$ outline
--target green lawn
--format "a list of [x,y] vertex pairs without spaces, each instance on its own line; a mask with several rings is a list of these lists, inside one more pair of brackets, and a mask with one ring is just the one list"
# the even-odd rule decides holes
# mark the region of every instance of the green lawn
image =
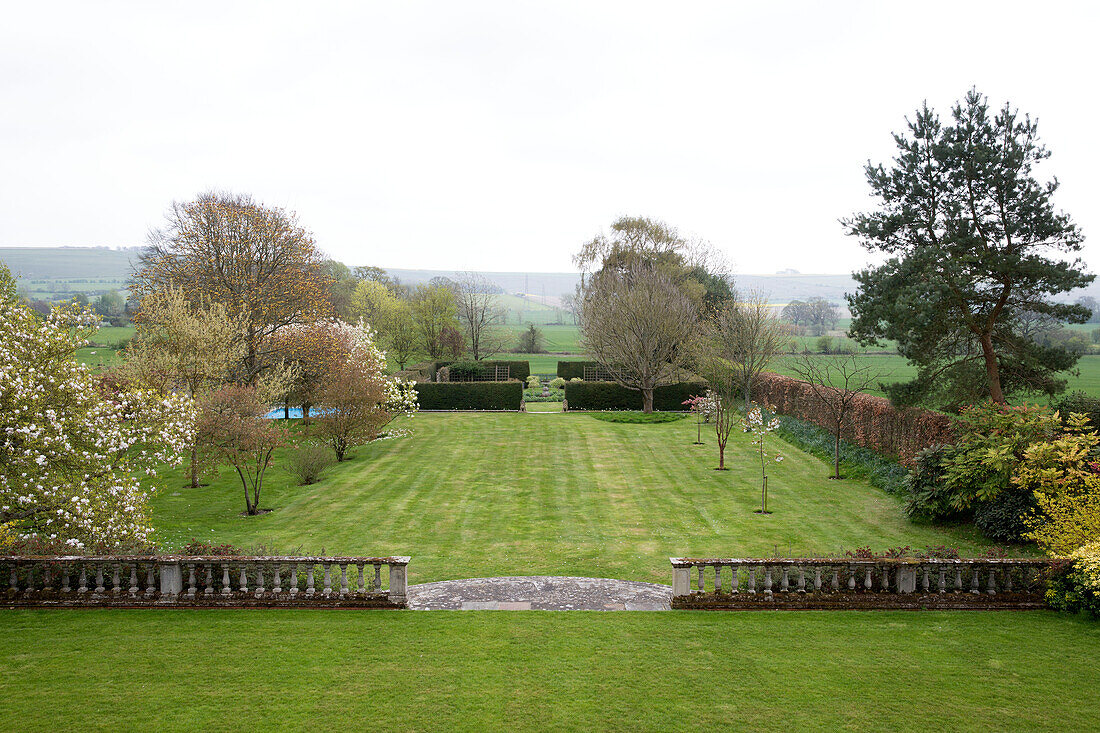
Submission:
[[362,447],[354,460],[335,467],[316,486],[296,487],[282,469],[273,469],[261,504],[275,511],[258,517],[241,517],[242,491],[235,475],[225,471],[213,485],[195,490],[186,488],[179,469],[168,475],[170,486],[153,499],[154,520],[161,543],[172,548],[193,537],[246,546],[262,543],[282,551],[411,555],[410,582],[485,576],[537,574],[574,575],[670,582],[669,556],[745,556],[834,553],[864,544],[881,550],[891,546],[958,545],[964,553],[976,551],[982,543],[972,531],[914,524],[903,513],[900,501],[860,480],[831,481],[826,463],[789,447],[788,460],[770,469],[770,517],[753,513],[759,502],[759,463],[754,464],[747,436],[735,432],[726,455],[731,470],[717,473],[713,437],[702,447],[692,446],[696,428],[690,420],[654,425],[611,424],[584,414],[456,413],[416,415],[408,424],[413,435]]
[[1044,612],[674,612],[670,613],[119,610],[0,611],[4,651],[0,656],[0,714],[9,730],[463,730],[764,730],[957,731],[1044,730],[1088,731],[1100,728],[1100,625]]

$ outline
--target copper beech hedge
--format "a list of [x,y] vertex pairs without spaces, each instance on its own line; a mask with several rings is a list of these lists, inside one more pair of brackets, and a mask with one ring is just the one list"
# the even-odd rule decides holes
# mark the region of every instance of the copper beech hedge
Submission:
[[[854,400],[841,428],[841,437],[846,441],[880,453],[897,456],[901,462],[908,465],[917,453],[931,445],[954,443],[956,439],[951,418],[944,414],[918,408],[896,408],[885,398],[860,393]],[[753,383],[753,396],[756,402],[768,404],[773,412],[805,420],[832,431],[832,415],[807,382],[778,374],[766,372],[758,376]]]

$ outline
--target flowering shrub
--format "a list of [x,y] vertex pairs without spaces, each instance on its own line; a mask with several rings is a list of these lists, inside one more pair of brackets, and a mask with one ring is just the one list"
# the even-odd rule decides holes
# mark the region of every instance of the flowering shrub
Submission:
[[324,470],[336,462],[333,452],[329,447],[317,444],[295,445],[288,458],[288,471],[296,478],[299,485],[310,485],[316,483]]
[[377,438],[384,427],[400,414],[411,415],[418,410],[417,393],[413,384],[387,375],[385,354],[375,345],[373,332],[366,325],[353,326],[342,324],[350,345],[348,355],[334,367],[326,378],[318,396],[322,411],[318,420],[320,432],[333,448],[338,461],[343,461],[349,448],[364,444]]
[[[850,410],[841,427],[841,438],[851,443],[882,453],[896,456],[907,466],[919,451],[931,445],[953,443],[955,439],[952,420],[946,415],[916,408],[896,409],[888,399],[861,393],[852,401]],[[775,412],[809,421],[826,429],[830,429],[831,414],[807,382],[773,373],[765,372],[757,376],[753,386],[754,397],[770,405]]]
[[98,318],[87,309],[57,308],[42,320],[14,298],[14,282],[7,269],[0,265],[0,523],[8,537],[62,544],[71,551],[88,550],[102,551],[150,543],[152,530],[148,522],[147,493],[138,477],[155,475],[159,464],[178,465],[192,438],[194,414],[190,400],[118,384],[114,390],[103,386],[92,372],[76,361],[75,352],[95,330]]

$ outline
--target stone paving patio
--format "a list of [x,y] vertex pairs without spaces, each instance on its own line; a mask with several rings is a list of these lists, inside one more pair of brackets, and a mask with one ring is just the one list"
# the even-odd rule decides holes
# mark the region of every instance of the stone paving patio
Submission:
[[671,587],[652,583],[595,578],[542,576],[478,578],[410,585],[407,592],[408,608],[415,610],[591,610],[604,611],[627,610],[657,611],[670,609]]

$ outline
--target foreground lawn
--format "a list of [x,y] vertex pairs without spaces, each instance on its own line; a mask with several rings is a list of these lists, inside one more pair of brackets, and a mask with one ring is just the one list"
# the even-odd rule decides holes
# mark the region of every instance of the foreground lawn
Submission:
[[410,582],[503,575],[575,575],[670,583],[669,555],[752,556],[827,554],[864,545],[879,549],[895,546],[956,545],[966,554],[983,546],[972,531],[914,524],[904,514],[900,501],[860,480],[829,481],[829,465],[788,446],[786,461],[770,468],[770,516],[759,515],[759,468],[746,435],[735,433],[727,450],[728,471],[717,472],[714,438],[706,434],[707,446],[694,447],[696,425],[690,420],[654,425],[614,424],[584,414],[456,413],[416,415],[407,425],[413,433],[402,439],[380,441],[359,450],[355,459],[332,468],[317,485],[297,487],[283,470],[274,468],[261,505],[275,510],[259,517],[240,517],[244,505],[239,480],[227,470],[209,487],[188,489],[179,469],[168,476],[168,488],[155,497],[153,518],[161,545],[175,548],[192,537],[242,546],[265,544],[268,551],[411,555]]
[[0,713],[8,728],[28,731],[79,730],[244,730],[345,728],[360,730],[870,730],[893,731],[1097,730],[1100,726],[1100,624],[1039,612],[769,612],[713,613],[460,612],[0,610]]

